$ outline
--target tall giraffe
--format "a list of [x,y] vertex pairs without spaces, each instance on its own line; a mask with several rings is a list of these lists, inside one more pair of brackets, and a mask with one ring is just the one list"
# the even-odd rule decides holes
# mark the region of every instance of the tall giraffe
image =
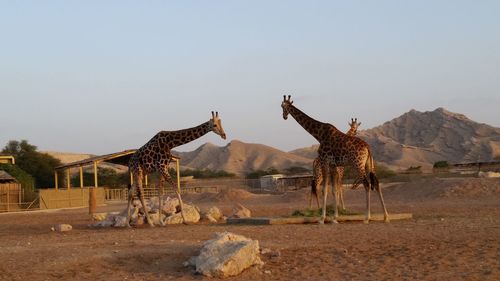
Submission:
[[[320,122],[310,117],[294,106],[290,94],[287,99],[285,95],[281,106],[283,110],[283,117],[286,121],[289,114],[308,132],[320,143],[318,151],[318,157],[321,164],[323,175],[330,175],[324,177],[323,198],[323,205],[322,214],[319,222],[323,224],[326,217],[326,207],[329,181],[332,176],[334,177],[332,182],[336,185],[336,173],[331,173],[332,170],[339,166],[352,166],[358,175],[355,185],[358,181],[363,183],[366,193],[366,211],[364,223],[368,223],[370,219],[370,189],[376,189],[384,211],[384,219],[387,223],[389,219],[378,180],[375,174],[373,157],[368,144],[364,141],[356,137],[346,135],[330,124],[326,123]],[[334,199],[334,215],[333,220],[335,223],[338,216],[337,202]],[[337,191],[334,187],[334,197],[337,198]]]
[[[317,156],[313,162],[313,179],[311,183],[311,192],[309,200],[309,209],[312,205],[312,199],[313,195],[315,196],[318,209],[319,207],[319,187],[323,181],[323,177],[320,159]],[[334,198],[340,206],[341,210],[345,210],[345,206],[343,194],[342,179],[344,175],[344,167],[339,166],[331,172],[336,173],[335,177],[332,175],[337,181],[334,185],[338,191],[338,198]],[[357,118],[351,118],[351,122],[347,124],[349,124],[350,128],[346,134],[350,136],[355,136],[359,127],[362,124],[357,122]]]
[[[175,187],[174,183],[168,171],[168,165],[172,158],[171,149],[199,138],[211,131],[219,135],[226,140],[226,135],[221,124],[221,120],[217,114],[212,111],[212,119],[195,127],[176,131],[161,131],[133,154],[129,162],[129,168],[134,180],[132,187],[129,191],[127,223],[130,223],[130,212],[133,195],[136,189],[143,207],[148,222],[150,226],[154,226],[152,221],[145,207],[144,194],[142,183],[145,175],[155,172],[160,173],[159,182],[160,206],[159,211],[161,215],[162,205],[163,185],[165,180]],[[183,209],[181,196],[176,188],[174,188],[178,197],[182,216],[185,223],[185,218]],[[160,222],[163,226],[165,224],[160,218]]]

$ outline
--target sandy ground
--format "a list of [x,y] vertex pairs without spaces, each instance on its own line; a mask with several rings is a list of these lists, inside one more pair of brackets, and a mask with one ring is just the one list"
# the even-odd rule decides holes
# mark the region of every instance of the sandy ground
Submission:
[[[465,179],[439,180],[435,179],[384,187],[384,193],[389,212],[412,212],[414,219],[388,223],[374,222],[367,225],[360,223],[349,223],[317,225],[241,226],[200,224],[149,228],[145,227],[128,229],[95,229],[88,227],[91,222],[86,209],[77,209],[0,215],[0,280],[204,280],[209,278],[194,274],[192,268],[183,266],[183,262],[197,253],[203,241],[213,238],[215,232],[229,231],[259,240],[261,247],[280,252],[278,257],[262,256],[265,266],[249,268],[239,276],[225,280],[500,280],[500,180]],[[214,205],[229,213],[233,203],[239,202],[251,209],[255,216],[278,216],[290,214],[295,209],[307,207],[307,192],[303,190],[282,195],[255,195],[242,192],[219,194],[202,194],[185,196],[185,201],[192,201],[203,209]],[[364,190],[348,190],[346,194],[346,204],[350,210],[363,212],[364,208]],[[57,233],[50,230],[52,225],[69,222],[75,228],[67,233]],[[112,204],[100,207],[99,211],[122,210],[125,204]],[[372,199],[372,211],[381,212],[378,198],[374,195]]]

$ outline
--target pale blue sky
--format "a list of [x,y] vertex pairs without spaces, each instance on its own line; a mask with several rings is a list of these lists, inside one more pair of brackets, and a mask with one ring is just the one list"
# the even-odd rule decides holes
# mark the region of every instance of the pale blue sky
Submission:
[[24,139],[44,150],[102,154],[141,146],[158,131],[192,127],[208,120],[211,110],[219,110],[228,137],[226,141],[211,133],[179,150],[191,150],[206,142],[223,145],[233,139],[270,145],[286,151],[316,143],[293,119],[283,121],[280,106],[283,94],[292,94],[296,105],[314,118],[331,123],[346,131],[349,117],[358,117],[364,130],[379,125],[412,109],[427,111],[440,107],[464,114],[476,121],[500,127],[500,1],[267,1],[0,1],[0,147],[12,139]]

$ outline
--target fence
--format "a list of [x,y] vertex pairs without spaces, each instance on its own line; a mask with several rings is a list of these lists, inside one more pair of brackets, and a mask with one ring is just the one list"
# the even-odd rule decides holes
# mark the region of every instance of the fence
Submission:
[[[204,179],[202,180],[191,180],[182,184],[181,187],[181,194],[192,193],[219,192],[222,190],[230,188],[240,188],[253,190],[254,189],[260,189],[260,182],[258,179],[252,180],[254,179]],[[128,188],[105,188],[105,200],[110,201],[119,201],[128,200]],[[159,196],[159,190],[155,184],[151,184],[144,187],[144,197],[147,198],[155,197]],[[166,184],[163,190],[163,195],[175,195],[175,190]],[[133,195],[136,199],[136,194]]]
[[[89,200],[89,187],[83,187],[85,188],[61,189],[40,189],[39,191],[40,209],[53,209],[60,208],[83,207],[88,206]],[[105,188],[95,188],[96,196],[96,204],[104,204],[105,200]]]

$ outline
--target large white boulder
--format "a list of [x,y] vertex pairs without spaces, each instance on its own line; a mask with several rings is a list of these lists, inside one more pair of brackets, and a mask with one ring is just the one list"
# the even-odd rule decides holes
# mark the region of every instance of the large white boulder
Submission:
[[216,233],[216,238],[205,242],[200,252],[199,256],[193,257],[188,262],[195,267],[196,272],[211,277],[224,277],[235,276],[239,274],[244,270],[254,265],[264,265],[259,256],[259,242],[242,236],[227,232],[222,233]]

